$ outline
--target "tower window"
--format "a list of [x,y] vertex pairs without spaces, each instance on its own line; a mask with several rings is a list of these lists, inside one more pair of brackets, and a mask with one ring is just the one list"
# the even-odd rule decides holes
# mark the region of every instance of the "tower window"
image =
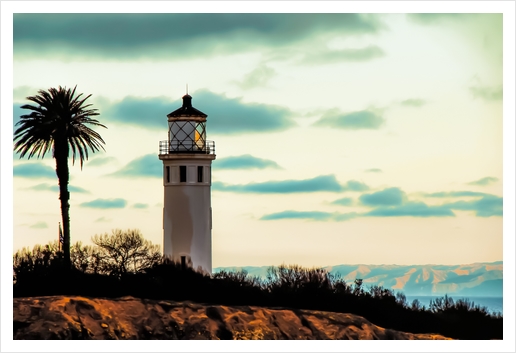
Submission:
[[198,176],[197,180],[199,183],[203,182],[203,166],[198,166],[197,169],[197,178]]
[[180,182],[186,182],[187,178],[187,173],[186,169],[187,170],[186,166],[180,166]]
[[166,182],[169,183],[170,181],[170,167],[168,166],[166,166]]

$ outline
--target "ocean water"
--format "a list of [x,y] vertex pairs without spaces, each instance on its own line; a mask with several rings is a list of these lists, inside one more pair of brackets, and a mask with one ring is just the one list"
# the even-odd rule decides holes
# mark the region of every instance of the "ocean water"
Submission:
[[[455,301],[459,299],[463,299],[467,298],[471,302],[482,307],[487,307],[490,313],[499,312],[503,314],[503,297],[485,297],[475,296],[469,297],[449,295]],[[440,296],[407,296],[407,302],[411,304],[414,299],[418,299],[422,305],[424,305],[428,308],[430,304],[430,301],[436,298],[444,297],[444,295]]]

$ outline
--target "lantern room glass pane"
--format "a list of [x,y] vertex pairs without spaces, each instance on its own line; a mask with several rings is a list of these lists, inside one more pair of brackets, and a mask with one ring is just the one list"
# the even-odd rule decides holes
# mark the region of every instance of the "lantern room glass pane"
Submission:
[[185,121],[175,121],[170,123],[169,133],[170,151],[174,152],[179,151],[189,151],[193,152],[198,151],[205,151],[206,147],[206,135],[205,122]]

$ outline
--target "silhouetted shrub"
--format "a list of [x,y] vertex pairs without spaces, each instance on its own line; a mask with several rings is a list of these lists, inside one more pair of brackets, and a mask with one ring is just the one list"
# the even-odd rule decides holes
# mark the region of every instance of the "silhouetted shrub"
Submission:
[[161,260],[162,256],[159,245],[154,245],[149,241],[144,239],[139,230],[131,230],[123,231],[119,229],[114,229],[111,234],[96,235],[92,238],[92,242],[97,246],[95,253],[95,260],[98,261],[98,268],[99,272],[119,276],[129,273],[136,273],[143,269],[150,267]]
[[159,248],[144,240],[139,231],[114,231],[112,235],[97,236],[95,246],[84,246],[78,242],[71,247],[72,268],[65,267],[57,241],[43,246],[37,245],[31,250],[25,248],[13,254],[13,292],[15,297],[49,295],[73,295],[110,297],[131,296],[142,298],[182,301],[186,300],[203,303],[226,305],[249,305],[332,311],[357,314],[382,327],[416,333],[438,333],[449,337],[463,339],[503,339],[503,318],[500,313],[490,314],[486,308],[478,306],[466,299],[460,299],[455,302],[448,296],[432,300],[428,310],[416,299],[409,305],[404,294],[377,286],[373,286],[366,290],[361,279],[357,279],[351,284],[346,283],[339,274],[334,275],[321,268],[308,269],[295,265],[268,268],[266,279],[250,276],[246,271],[234,272],[222,271],[212,275],[202,273],[158,255]]
[[454,307],[454,300],[446,295],[444,297],[431,300],[430,305],[430,310],[435,313],[439,313],[448,311],[452,308]]

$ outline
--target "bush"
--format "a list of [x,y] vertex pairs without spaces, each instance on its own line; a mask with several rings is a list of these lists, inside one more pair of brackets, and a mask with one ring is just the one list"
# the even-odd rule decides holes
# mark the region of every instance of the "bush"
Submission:
[[162,254],[159,245],[154,245],[149,241],[144,239],[139,230],[130,230],[124,231],[117,229],[112,231],[111,235],[106,233],[102,235],[96,235],[92,238],[92,242],[98,247],[93,252],[94,265],[94,272],[104,273],[117,276],[121,276],[130,273],[136,273],[157,263],[162,260]]
[[131,296],[142,298],[182,301],[187,300],[204,303],[227,305],[251,305],[332,311],[359,315],[384,328],[416,333],[439,333],[449,337],[463,339],[480,339],[503,338],[503,317],[499,314],[489,314],[486,308],[482,308],[463,298],[455,302],[449,296],[433,299],[428,310],[416,299],[409,306],[403,293],[397,293],[379,286],[374,286],[365,291],[362,279],[357,279],[351,284],[347,284],[340,275],[333,275],[320,268],[309,269],[294,265],[269,268],[265,281],[251,275],[244,271],[235,272],[224,271],[211,275],[195,271],[192,267],[182,268],[181,264],[162,258],[159,248],[144,239],[138,230],[121,231],[115,229],[111,235],[94,236],[94,246],[83,246],[79,241],[71,247],[72,268],[66,268],[56,241],[45,246],[37,245],[31,250],[25,248],[13,254],[13,296],[74,295],[110,297]]

